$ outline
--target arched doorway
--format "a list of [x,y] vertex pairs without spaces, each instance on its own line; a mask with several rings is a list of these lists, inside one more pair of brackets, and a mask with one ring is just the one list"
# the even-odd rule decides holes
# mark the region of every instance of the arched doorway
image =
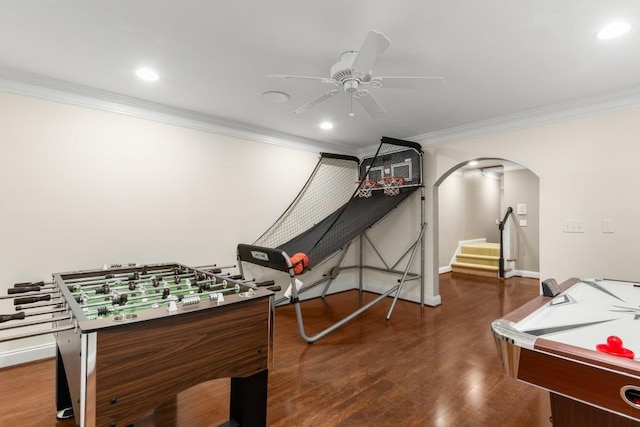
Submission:
[[[513,214],[510,219],[514,223],[513,231],[515,235],[513,245],[517,256],[513,264],[512,274],[524,277],[539,277],[539,179],[536,174],[520,164],[501,158],[482,157],[459,163],[440,176],[434,183],[432,191],[432,258],[430,268],[433,284],[432,302],[440,303],[439,276],[455,258],[458,242],[485,236],[488,241],[499,241],[498,222],[502,220],[507,207],[513,207]],[[483,179],[492,179],[492,184],[484,184]],[[447,193],[442,195],[440,190],[446,188]],[[451,185],[452,180],[463,184]],[[454,194],[457,190],[461,194]]]

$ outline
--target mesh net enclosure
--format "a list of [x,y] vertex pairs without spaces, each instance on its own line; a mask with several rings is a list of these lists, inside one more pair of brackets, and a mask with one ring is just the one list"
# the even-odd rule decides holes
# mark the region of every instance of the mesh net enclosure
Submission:
[[354,186],[358,178],[359,159],[355,157],[321,153],[321,157],[314,170],[300,192],[288,208],[272,226],[258,239],[253,244],[272,248],[277,248],[294,237],[313,227],[341,207],[352,197]]
[[[300,252],[307,254],[310,268],[329,257],[383,218],[422,185],[422,155],[420,145],[410,142],[384,137],[375,155],[364,159],[359,164],[357,158],[323,153],[319,162],[307,182],[294,201],[284,213],[254,244],[260,246],[280,249],[291,255]],[[397,189],[392,195],[385,191],[385,182],[396,176]],[[371,185],[371,191],[362,192],[363,185]],[[377,182],[374,187],[370,182]]]

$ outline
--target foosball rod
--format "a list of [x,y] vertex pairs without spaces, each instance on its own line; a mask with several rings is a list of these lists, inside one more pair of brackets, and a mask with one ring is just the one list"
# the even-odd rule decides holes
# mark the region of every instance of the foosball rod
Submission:
[[[59,293],[59,290],[51,290],[37,291],[35,290],[31,291],[27,291],[15,293],[9,292],[9,295],[0,295],[0,300],[1,300],[24,297],[44,295],[48,294],[50,295],[54,294]],[[11,291],[11,289],[8,290]]]
[[[208,294],[222,291],[231,290],[239,291],[239,286],[237,285],[237,289],[234,287],[229,289],[225,288],[211,292],[211,289],[203,290],[201,293],[197,288],[173,289],[174,293],[169,292],[162,300],[167,299],[168,296],[178,294],[184,297]],[[161,297],[165,294],[158,291],[166,289],[172,290],[170,286],[167,288],[151,288],[157,292],[150,293],[146,293],[143,295],[130,296],[127,293],[127,301],[142,300],[146,298],[149,299],[154,299],[156,302],[160,296]],[[101,299],[97,302],[80,303],[82,308],[93,307],[103,305],[111,298],[113,302],[113,295],[108,294],[106,295],[99,295],[91,296],[90,299]],[[226,286],[223,284],[213,285],[216,286]],[[183,292],[194,292],[189,294]],[[115,305],[121,305],[117,303],[112,303]],[[175,287],[178,285],[172,285]],[[119,296],[126,294],[124,293]]]
[[37,282],[24,282],[14,283],[13,286],[15,288],[22,288],[32,286],[39,286],[44,288],[49,287],[51,287],[57,285],[53,282],[46,282],[43,280],[41,280]]
[[56,300],[48,303],[38,303],[30,304],[18,305],[14,307],[16,311],[21,311],[23,310],[37,308],[54,306],[59,307],[63,307],[66,301],[62,300]]
[[[155,290],[157,292],[149,293],[142,295],[131,296],[127,293],[127,301],[138,300],[146,298],[156,298],[163,295],[159,290],[169,289],[169,290],[179,294],[190,291],[194,292],[194,293],[183,295],[184,296],[190,296],[201,295],[205,293],[212,293],[210,288],[199,292],[198,288],[195,287],[182,289],[172,289],[172,287],[176,287],[181,285],[171,285],[167,288],[151,288],[151,290]],[[109,294],[103,295],[97,295],[89,296],[89,301],[98,299],[101,301],[95,302],[80,303],[82,308],[93,307],[103,305],[111,296],[111,300],[113,300],[113,295]],[[210,287],[228,286],[225,284],[219,283]],[[239,285],[237,290],[234,287],[228,289],[239,291]],[[218,289],[212,292],[222,291]],[[169,295],[176,295],[173,293],[169,293]],[[221,289],[226,291],[226,287]],[[120,294],[125,296],[125,293]]]
[[[123,273],[115,274],[111,274],[112,277],[102,277],[98,278],[92,275],[93,278],[84,278],[66,279],[65,282],[68,285],[72,285],[84,283],[92,284],[93,283],[100,283],[112,280],[126,279],[129,280],[129,278],[139,272],[134,271],[134,272]],[[153,272],[149,272],[145,274],[139,274],[139,279],[134,280],[141,280],[144,278],[149,278],[155,275],[161,274],[168,275],[175,275],[175,270],[171,268],[163,268],[161,269],[153,270]],[[194,269],[187,268],[187,273],[177,273],[180,274],[186,274],[190,273]]]
[[[175,268],[186,269],[188,273],[181,273],[183,274],[192,273],[197,270],[208,272],[207,270],[221,270],[235,268],[235,265],[227,266],[218,266],[215,264],[211,265],[196,267],[177,266],[172,268],[161,268],[139,275],[142,276],[150,277],[157,274],[175,274]],[[73,284],[93,282],[97,281],[102,282],[115,279],[123,278],[127,278],[136,273],[141,273],[138,271],[132,271],[134,272],[112,273],[110,274],[114,277],[106,278],[96,278],[87,280],[86,278],[65,279],[65,283],[69,285]],[[210,272],[208,274],[216,274]]]
[[[102,278],[98,278],[86,280],[82,279],[74,279],[65,281],[66,284],[72,287],[72,291],[76,293],[75,285],[80,285],[82,288],[87,287],[89,288],[94,287],[98,287],[110,281],[123,283],[124,282],[135,281],[135,282],[152,280],[154,277],[158,276],[164,279],[167,277],[175,277],[176,275],[181,278],[189,278],[194,276],[198,273],[197,268],[190,268],[185,272],[176,274],[172,269],[165,269],[159,270],[151,274],[142,275],[137,279],[131,279],[130,274],[120,276],[122,277]],[[225,279],[225,274],[216,276],[214,273],[208,273],[213,275],[214,278]],[[218,267],[224,269],[232,268],[236,266],[232,266]],[[226,275],[230,275],[230,273],[226,273]],[[210,277],[209,280],[213,280]]]
[[54,282],[48,283],[42,281],[38,282],[31,282],[15,283],[8,291],[9,294],[18,293],[22,293],[32,291],[37,291],[49,289],[57,289],[57,285]]
[[[21,305],[28,304],[45,301],[51,301],[52,294],[46,294],[44,295],[38,295],[22,297],[14,298],[13,303],[14,307],[16,305]],[[57,296],[58,298],[61,296]]]
[[62,307],[58,308],[55,308],[48,310],[38,312],[34,312],[26,313],[23,310],[17,313],[0,315],[0,323],[5,322],[11,320],[18,320],[23,319],[26,317],[48,315],[67,311],[67,307]]
[[[71,292],[75,294],[79,292],[96,290],[106,285],[110,288],[128,288],[131,282],[135,285],[144,284],[151,286],[155,277],[153,276],[146,279],[139,279],[134,281],[115,281],[111,283],[103,283],[89,284],[77,289],[73,289]],[[180,284],[175,281],[175,276],[171,276],[167,275],[158,279],[159,285],[153,288],[157,288],[161,286],[160,282],[172,280],[174,284]],[[180,281],[190,279],[196,276],[193,274],[186,274],[179,277]],[[197,283],[210,282],[216,279],[214,278],[206,278],[208,279],[199,280]]]
[[68,325],[62,326],[46,330],[26,333],[12,336],[0,337],[0,342],[5,342],[33,337],[38,336],[61,332],[72,329],[75,329],[76,327],[73,323]]
[[242,285],[250,288],[255,290],[256,288],[257,290],[259,286],[267,286],[262,284],[267,282],[257,283],[250,283],[253,281],[250,281],[242,279],[242,275],[231,275],[224,278],[234,284]]
[[[147,302],[121,306],[117,305],[105,305],[102,307],[108,310],[113,309],[107,312],[116,311],[120,311],[129,309],[140,308],[150,306],[154,304],[158,304],[158,308],[171,302],[173,300],[167,299],[162,299],[158,300],[147,301]],[[236,288],[228,288],[222,290],[208,293],[204,293],[190,295],[186,298],[199,296],[202,300],[203,295],[210,299],[211,295],[218,293],[218,294],[231,291],[236,291]],[[88,316],[95,314],[99,314],[100,310],[88,310],[83,313]],[[179,302],[174,300],[173,301]]]
[[[2,331],[20,327],[24,327],[37,325],[41,324],[57,322],[71,319],[71,315],[66,315],[62,316],[59,316],[46,319],[33,320],[21,322],[14,323],[0,326],[0,331]],[[0,315],[0,319],[4,316]]]
[[167,277],[173,277],[177,276],[187,278],[191,277],[195,275],[193,271],[189,271],[185,273],[176,274],[169,271],[167,271],[163,274],[154,274],[141,276],[137,279],[133,279],[129,276],[120,278],[108,278],[92,279],[81,282],[67,282],[68,285],[72,285],[72,290],[76,288],[76,285],[80,285],[83,288],[98,287],[104,284],[115,283],[119,283],[128,284],[128,282],[132,281],[136,282],[153,280],[154,277],[159,277],[163,279]]
[[[90,299],[106,299],[111,295],[111,291],[119,292],[124,291],[133,293],[141,291],[139,287],[132,289],[128,288],[128,284],[121,284],[121,285],[109,287],[109,293],[97,293],[89,295],[86,291],[91,291],[101,288],[96,288],[73,292],[73,297],[80,297],[80,299],[84,293]],[[186,283],[171,283],[167,282],[167,286],[161,285],[153,286],[148,282],[143,282],[142,284],[148,283],[150,286],[145,288],[145,292],[150,291],[157,291],[150,295],[160,293],[159,291],[167,288],[176,290],[180,290],[175,288],[185,286],[187,290],[192,289],[197,290],[201,284],[207,284],[213,282],[213,280],[208,280],[198,281],[196,285],[190,285],[187,287]],[[214,283],[209,286],[224,286],[226,285],[225,281],[218,283]]]
[[236,268],[236,265],[224,266],[218,266],[215,264],[211,264],[213,265],[209,265],[199,266],[193,267],[194,269],[209,272],[213,274],[220,274],[213,271],[208,271],[211,270],[219,270],[219,271],[227,269]]

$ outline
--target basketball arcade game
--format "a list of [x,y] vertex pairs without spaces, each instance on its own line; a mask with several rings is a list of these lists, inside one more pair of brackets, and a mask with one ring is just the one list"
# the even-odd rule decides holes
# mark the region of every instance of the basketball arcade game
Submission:
[[[356,157],[322,153],[319,163],[295,200],[277,221],[252,245],[238,244],[238,265],[243,275],[243,263],[255,264],[265,268],[290,273],[290,288],[275,304],[287,302],[295,305],[300,336],[308,343],[314,342],[345,324],[387,297],[393,295],[393,301],[387,315],[389,319],[406,282],[420,279],[420,304],[424,307],[424,233],[426,226],[424,219],[424,189],[422,185],[422,153],[420,144],[384,137],[375,155],[365,158],[360,162]],[[298,295],[324,283],[323,298],[342,270],[358,269],[358,290],[364,291],[363,270],[374,270],[400,277],[396,283],[372,301],[356,310],[341,320],[312,336],[306,334]],[[394,262],[386,261],[366,231],[391,214],[396,207],[415,193],[420,195],[419,231],[407,250]],[[296,277],[334,257],[336,261],[322,278],[310,284],[303,285]],[[355,243],[358,247],[358,262],[353,265],[344,265],[349,248]],[[368,246],[383,267],[365,263],[365,250]],[[419,250],[421,258],[419,274],[409,271]],[[398,266],[406,260],[404,269]]]
[[[54,333],[57,347],[56,398],[59,419],[75,416],[76,424],[82,427],[131,425],[149,412],[171,402],[179,392],[203,382],[218,378],[231,378],[230,419],[228,425],[266,426],[267,383],[273,339],[273,291],[222,272],[219,268],[194,268],[172,263],[129,266],[54,274],[52,283],[15,284],[4,299],[13,298],[17,314],[0,316],[0,332],[49,324],[49,328],[0,338],[0,342]],[[161,412],[167,425],[175,425],[176,415],[175,409]],[[24,322],[25,317],[33,317],[38,320]]]

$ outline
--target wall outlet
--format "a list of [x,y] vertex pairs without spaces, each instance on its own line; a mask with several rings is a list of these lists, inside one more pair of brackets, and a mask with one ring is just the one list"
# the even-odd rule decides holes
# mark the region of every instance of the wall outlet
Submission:
[[585,221],[577,219],[563,219],[563,226],[562,230],[566,233],[585,233]]

